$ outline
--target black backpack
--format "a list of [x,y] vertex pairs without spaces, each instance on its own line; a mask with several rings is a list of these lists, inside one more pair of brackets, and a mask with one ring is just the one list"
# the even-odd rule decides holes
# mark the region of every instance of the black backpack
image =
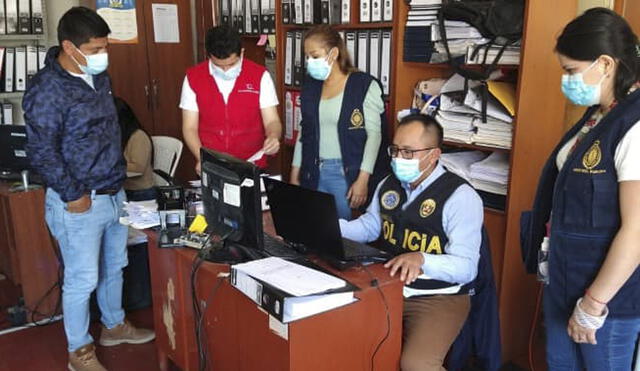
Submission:
[[[521,39],[522,35],[524,19],[524,0],[481,0],[469,1],[445,0],[438,15],[438,22],[440,35],[446,51],[449,62],[455,72],[468,79],[482,81],[482,120],[486,123],[486,107],[488,96],[488,90],[485,84],[492,72],[496,70],[499,61],[506,47]],[[464,68],[462,62],[452,59],[446,35],[445,20],[464,21],[476,28],[486,38],[490,40],[487,44],[480,45],[472,52],[474,57],[483,47],[485,51],[480,71]],[[489,47],[495,43],[502,46],[492,63],[487,65],[486,60]]]

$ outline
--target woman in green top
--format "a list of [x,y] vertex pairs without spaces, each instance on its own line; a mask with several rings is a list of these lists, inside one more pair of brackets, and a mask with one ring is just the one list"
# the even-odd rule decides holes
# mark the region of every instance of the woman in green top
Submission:
[[382,121],[384,117],[384,105],[380,83],[369,75],[358,71],[354,68],[340,34],[329,26],[321,25],[310,30],[305,36],[304,47],[306,57],[307,71],[311,78],[306,80],[301,93],[302,109],[302,121],[300,131],[295,147],[291,173],[291,183],[333,194],[335,198],[339,217],[348,220],[352,218],[351,209],[363,206],[367,201],[370,185],[370,178],[374,171],[382,140]]

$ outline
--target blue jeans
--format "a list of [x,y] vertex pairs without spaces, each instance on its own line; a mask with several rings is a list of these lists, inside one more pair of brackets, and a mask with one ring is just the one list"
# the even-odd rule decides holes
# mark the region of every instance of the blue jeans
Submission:
[[329,193],[334,195],[336,205],[339,218],[350,220],[351,218],[351,210],[346,195],[348,191],[348,186],[341,159],[328,159],[322,160],[319,166],[319,174],[318,191]]
[[81,213],[71,213],[66,210],[66,203],[62,201],[57,193],[50,188],[46,191],[45,212],[46,221],[52,233],[58,242],[64,263],[64,283],[62,289],[62,300],[65,332],[68,340],[68,351],[72,352],[93,341],[88,332],[89,326],[89,301],[91,293],[97,288],[97,299],[102,314],[101,321],[107,328],[112,328],[124,322],[124,312],[121,305],[123,278],[122,269],[128,264],[126,247],[128,228],[118,223],[123,204],[126,199],[122,190],[115,195],[92,195],[92,205],[88,211]]
[[603,327],[596,331],[597,344],[595,345],[574,342],[567,332],[568,321],[571,315],[560,303],[559,293],[552,292],[553,290],[545,289],[543,306],[547,340],[546,349],[547,362],[549,371],[578,371],[586,369],[588,371],[628,371],[632,369],[633,357],[640,330],[640,316],[636,318],[607,318]]

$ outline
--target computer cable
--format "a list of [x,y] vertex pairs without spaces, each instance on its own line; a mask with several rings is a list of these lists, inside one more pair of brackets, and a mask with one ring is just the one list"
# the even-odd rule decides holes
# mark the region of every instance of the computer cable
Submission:
[[230,233],[218,239],[211,244],[208,243],[214,235],[210,233],[203,244],[205,247],[196,254],[193,261],[190,278],[192,298],[192,305],[194,313],[194,317],[195,323],[194,323],[198,355],[199,355],[199,370],[206,370],[207,363],[206,350],[203,348],[201,340],[201,323],[203,315],[198,302],[196,286],[197,274],[200,267],[211,250],[218,247],[230,234]]
[[[199,320],[198,324],[199,330],[198,332],[201,337],[196,340],[201,344],[202,353],[203,353],[202,357],[205,361],[205,365],[200,367],[200,371],[204,371],[206,368],[206,364],[210,362],[208,353],[209,345],[209,340],[207,336],[206,327],[203,327],[204,318],[205,318],[207,310],[213,299],[218,289],[224,280],[228,279],[228,274],[219,273],[217,279],[216,283],[210,292],[203,306]],[[202,341],[202,334],[204,334],[204,341]]]
[[377,353],[381,347],[383,343],[387,340],[390,334],[391,327],[390,314],[388,304],[385,296],[379,285],[378,281],[369,270],[366,265],[361,264],[362,269],[367,273],[371,280],[370,282],[371,286],[376,288],[379,293],[385,308],[386,314],[386,319],[387,323],[386,332],[384,336],[377,345],[374,351],[371,356],[371,370],[374,371],[374,360]]
[[[39,327],[48,325],[54,322],[56,315],[60,312],[62,303],[62,289],[63,279],[64,263],[60,252],[58,248],[57,242],[47,225],[47,229],[49,236],[52,250],[58,261],[57,281],[50,287],[36,303],[33,309],[27,308],[30,314],[31,323]],[[59,289],[56,305],[52,313],[48,314],[41,313],[38,309],[46,299],[49,296],[53,293],[56,287]],[[50,317],[44,321],[38,321],[35,317],[36,315],[42,317]]]

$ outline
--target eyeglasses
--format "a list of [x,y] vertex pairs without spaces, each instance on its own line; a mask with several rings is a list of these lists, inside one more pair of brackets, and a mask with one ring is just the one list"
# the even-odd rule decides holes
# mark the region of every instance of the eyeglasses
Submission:
[[390,157],[397,157],[399,153],[403,159],[412,159],[414,155],[414,153],[424,151],[431,150],[436,148],[438,147],[432,147],[420,149],[402,149],[395,145],[391,145],[387,147],[387,152]]

